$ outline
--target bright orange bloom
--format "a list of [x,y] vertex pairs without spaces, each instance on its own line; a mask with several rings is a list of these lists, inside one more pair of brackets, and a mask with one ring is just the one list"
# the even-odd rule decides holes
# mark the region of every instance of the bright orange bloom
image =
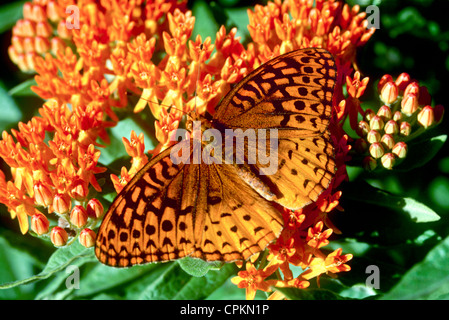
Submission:
[[308,269],[301,274],[304,279],[309,279],[320,276],[322,274],[334,274],[339,272],[348,271],[352,269],[345,263],[352,259],[353,255],[351,254],[341,255],[342,249],[340,248],[329,254],[324,260],[322,257],[317,257],[313,258],[310,264]]
[[261,270],[257,270],[251,262],[246,262],[246,270],[238,272],[238,276],[231,279],[232,283],[236,284],[240,288],[246,288],[246,300],[254,300],[257,290],[261,290],[266,292],[271,291],[271,286],[277,283],[277,280],[264,280],[269,276],[276,270],[276,265],[273,269],[273,266],[269,264],[268,266]]

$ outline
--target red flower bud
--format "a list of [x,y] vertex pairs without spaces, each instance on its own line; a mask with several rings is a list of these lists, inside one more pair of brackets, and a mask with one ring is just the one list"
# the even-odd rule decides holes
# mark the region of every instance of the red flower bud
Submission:
[[50,238],[53,244],[58,247],[60,246],[64,246],[67,242],[68,238],[68,234],[63,228],[56,226],[54,227],[53,227],[51,231]]
[[87,223],[88,215],[85,208],[80,205],[77,205],[72,208],[70,215],[70,222],[77,227],[80,228],[84,226]]
[[90,229],[88,228],[84,228],[80,233],[79,237],[79,241],[83,246],[87,248],[91,247],[95,245],[96,233]]
[[36,234],[41,235],[47,233],[49,230],[49,222],[45,215],[38,213],[39,214],[34,214],[31,218],[31,228]]
[[36,204],[42,206],[46,207],[52,204],[53,200],[53,195],[51,189],[46,186],[46,185],[39,181],[37,182],[36,182],[33,188],[34,190],[34,196]]
[[381,91],[380,96],[381,100],[386,104],[390,104],[394,102],[397,98],[398,96],[398,89],[395,83],[393,82],[387,82],[383,87]]
[[433,124],[434,124],[434,112],[431,106],[426,106],[418,113],[417,118],[418,122],[425,128],[427,129],[429,127]]
[[395,161],[395,155],[391,153],[386,153],[386,154],[382,156],[381,161],[383,167],[389,170],[390,170],[393,168]]
[[65,193],[63,194],[59,193],[54,196],[53,201],[53,208],[56,213],[61,214],[67,213],[70,210],[71,206],[71,199],[69,195]]
[[97,219],[103,216],[104,210],[103,206],[101,203],[98,199],[92,198],[87,204],[87,208],[86,206],[88,216]]

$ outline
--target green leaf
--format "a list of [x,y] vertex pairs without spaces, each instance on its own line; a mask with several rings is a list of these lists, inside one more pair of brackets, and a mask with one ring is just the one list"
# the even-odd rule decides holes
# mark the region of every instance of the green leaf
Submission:
[[405,160],[401,163],[394,167],[394,170],[401,171],[408,171],[417,168],[421,167],[434,158],[437,153],[443,146],[447,139],[447,135],[439,135],[428,139],[422,140],[416,142],[412,141],[408,144],[408,152]]
[[37,86],[37,84],[34,78],[25,81],[14,87],[8,91],[8,94],[12,96],[35,96],[36,94],[31,90],[31,86]]
[[404,300],[426,299],[430,300],[437,299],[447,299],[449,292],[449,270],[448,266],[449,254],[449,236],[446,239],[432,249],[422,261],[414,266],[406,273],[395,287],[382,297],[382,299],[393,300],[399,299]]
[[22,9],[23,5],[26,1],[15,1],[15,2],[0,6],[0,33],[2,33],[10,29],[14,26],[17,21],[23,17],[22,13]]
[[175,262],[168,263],[156,264],[159,267],[146,276],[141,278],[134,286],[127,288],[128,296],[127,294],[126,299],[170,300],[175,299],[189,299],[194,300],[205,299],[221,286],[230,276],[236,272],[236,266],[233,264],[226,264],[219,270],[210,270],[204,277],[195,277],[190,275],[183,271],[179,263]]
[[3,130],[12,125],[17,123],[22,118],[22,114],[18,106],[8,93],[3,82],[0,79],[0,90],[1,112],[2,110],[0,121],[0,130]]
[[100,158],[99,160],[103,165],[108,166],[116,160],[120,158],[128,158],[128,165],[130,165],[131,158],[126,152],[126,150],[123,144],[122,139],[124,137],[130,140],[131,132],[133,129],[138,137],[142,133],[144,134],[145,150],[153,149],[155,145],[150,137],[146,132],[132,117],[129,117],[119,121],[116,126],[110,129],[110,143],[107,148],[102,148]]
[[[0,283],[5,283],[24,276],[30,276],[33,274],[36,267],[36,259],[28,252],[19,249],[10,244],[3,234],[0,237]],[[0,300],[9,299],[22,299],[27,297],[27,295],[31,295],[32,287],[28,286],[28,287],[1,288],[4,289],[10,289],[8,290],[0,290]]]
[[243,42],[250,38],[249,31],[248,32],[249,19],[247,11],[247,7],[242,7],[238,8],[229,8],[223,9],[227,17],[227,22],[226,26],[228,31],[233,27],[237,27],[237,32],[236,36],[241,37]]
[[201,1],[194,1],[192,11],[195,18],[195,22],[194,29],[192,33],[192,39],[194,42],[197,35],[201,35],[203,42],[207,37],[211,37],[212,41],[215,41],[216,33],[219,28],[219,24],[217,23],[209,5],[208,2],[200,0]]
[[218,270],[210,270],[205,276],[201,277],[191,277],[189,281],[181,288],[174,298],[174,299],[189,300],[196,300],[205,299],[209,297],[212,293],[223,285],[229,278],[231,276],[235,274],[238,268],[232,263],[229,264],[226,264]]
[[46,279],[58,272],[62,270],[79,259],[84,262],[92,261],[93,257],[93,252],[92,248],[88,249],[82,246],[78,243],[80,242],[76,242],[71,245],[57,250],[54,253],[50,258],[47,264],[43,270],[39,274],[20,280],[12,282],[6,283],[0,285],[0,289],[5,289],[12,288],[17,286],[31,283],[39,280]]
[[399,196],[374,187],[365,182],[352,182],[345,185],[345,197],[355,200],[364,202],[367,204],[371,204],[385,207],[404,213],[413,221],[417,223],[423,223],[436,221],[440,219],[439,215],[430,208],[423,204],[412,198]]
[[126,289],[134,282],[141,283],[144,278],[151,274],[156,274],[162,271],[166,267],[169,265],[165,264],[153,264],[139,265],[128,268],[116,268],[104,265],[97,262],[80,280],[80,288],[72,293],[71,298],[82,298],[108,292],[112,294],[117,291],[122,287]]
[[197,277],[201,277],[205,275],[208,271],[215,268],[219,268],[222,264],[221,262],[207,262],[203,260],[189,257],[188,257],[178,260],[178,262],[183,270],[190,275]]

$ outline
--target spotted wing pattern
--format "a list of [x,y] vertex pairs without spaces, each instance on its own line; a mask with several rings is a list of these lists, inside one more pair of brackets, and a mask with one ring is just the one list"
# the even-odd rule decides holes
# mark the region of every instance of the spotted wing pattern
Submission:
[[[268,168],[258,160],[254,163],[234,164],[174,163],[170,157],[173,147],[154,157],[128,184],[118,195],[107,212],[98,233],[95,252],[101,262],[112,266],[123,267],[152,262],[167,261],[189,256],[200,258],[209,261],[225,261],[244,260],[263,249],[279,236],[284,224],[279,204],[292,209],[300,208],[317,199],[318,195],[327,188],[335,170],[334,155],[328,128],[331,115],[332,95],[336,77],[336,68],[332,56],[324,49],[302,49],[280,56],[264,64],[245,78],[223,99],[212,119],[211,126],[223,133],[226,129],[254,130],[258,134],[264,129],[277,129],[277,143],[270,140],[271,132],[264,143],[269,147],[276,145],[277,160],[275,172],[268,175],[260,173]],[[244,159],[261,148],[258,143],[246,143]]]
[[[222,127],[245,130],[250,129],[277,129],[278,135],[278,170],[273,174],[260,177],[276,196],[273,200],[290,209],[298,209],[316,200],[319,194],[327,188],[335,172],[334,152],[328,129],[332,107],[332,96],[337,74],[335,63],[330,53],[323,49],[314,48],[294,51],[271,60],[251,73],[226,96],[214,116],[215,127]],[[247,154],[256,154],[259,150],[259,144],[247,145]],[[264,166],[258,163],[250,167],[252,171],[258,173]],[[271,145],[268,140],[266,146]]]
[[281,212],[268,201],[260,198],[257,192],[240,179],[234,166],[211,164],[183,164],[175,165],[170,158],[171,149],[167,149],[153,159],[135,176],[115,199],[103,221],[97,236],[96,255],[101,262],[111,266],[122,267],[152,262],[173,260],[187,256],[197,257],[210,261],[230,261],[247,259],[251,255],[264,249],[269,243],[277,238],[282,228],[283,222]]

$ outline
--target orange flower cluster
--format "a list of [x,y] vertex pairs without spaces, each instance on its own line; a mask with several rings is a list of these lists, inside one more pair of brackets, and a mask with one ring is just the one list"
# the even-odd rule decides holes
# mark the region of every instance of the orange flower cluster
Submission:
[[[18,218],[22,233],[26,233],[29,228],[28,216],[31,216],[31,229],[40,236],[49,232],[49,222],[42,209],[47,209],[47,213],[54,213],[61,219],[58,223],[71,225],[76,233],[93,224],[86,221],[90,215],[95,221],[103,215],[103,208],[100,202],[93,198],[89,200],[89,185],[99,192],[101,189],[94,175],[103,172],[107,169],[97,166],[100,152],[96,147],[100,145],[96,142],[98,136],[105,136],[105,128],[111,125],[102,120],[103,116],[100,111],[78,105],[73,113],[67,105],[52,99],[44,104],[39,110],[41,117],[35,116],[27,123],[19,123],[19,130],[12,129],[12,136],[4,130],[0,144],[0,155],[11,168],[12,180],[7,182],[2,171],[0,178],[0,201],[7,206],[13,218]],[[53,229],[51,238],[54,244],[60,246],[66,243],[68,236],[65,230]],[[72,207],[73,202],[83,203],[84,215],[74,215]],[[57,240],[53,237],[53,233],[62,234]],[[53,137],[47,141],[48,136]]]
[[[6,204],[13,218],[18,217],[22,232],[27,232],[29,215],[32,229],[38,235],[48,234],[56,247],[78,237],[85,246],[93,245],[94,232],[87,227],[93,227],[104,211],[89,189],[90,185],[97,193],[102,190],[94,176],[106,170],[98,166],[101,145],[97,140],[98,136],[106,145],[109,140],[106,129],[118,123],[117,108],[125,109],[130,103],[129,93],[140,95],[140,99],[134,106],[134,113],[144,112],[147,105],[156,119],[154,126],[159,145],[149,153],[157,154],[172,143],[172,137],[185,115],[195,109],[197,113],[213,113],[216,106],[231,87],[264,62],[288,51],[308,47],[322,47],[330,51],[336,59],[339,77],[333,104],[343,99],[343,81],[352,71],[356,48],[366,43],[375,30],[367,28],[366,14],[338,1],[311,0],[275,1],[248,11],[251,41],[245,48],[236,35],[237,29],[231,29],[228,34],[223,26],[218,31],[214,42],[197,36],[191,41],[195,18],[186,8],[186,1],[105,0],[100,2],[89,0],[35,0],[24,5],[24,18],[14,26],[9,56],[24,71],[36,71],[37,86],[32,88],[42,99],[49,99],[40,110],[41,117],[34,117],[28,124],[19,124],[19,130],[12,130],[12,136],[4,131],[0,145],[0,154],[11,167],[12,180],[8,182],[2,172],[0,178],[0,201]],[[251,260],[233,281],[241,288],[247,288],[247,298],[254,298],[256,290],[268,291],[275,287],[307,288],[310,278],[350,270],[346,263],[353,256],[341,254],[341,248],[327,255],[320,249],[328,244],[330,235],[337,231],[326,215],[339,206],[340,192],[337,187],[347,178],[345,164],[349,150],[348,139],[340,125],[349,114],[352,118],[361,110],[350,103],[336,105],[331,130],[336,153],[337,173],[330,186],[315,203],[295,212],[285,211],[285,227],[279,239],[269,246],[269,251],[257,269]],[[110,175],[118,193],[148,160],[143,142],[143,136],[132,132],[130,140],[123,138],[126,150],[133,160],[130,169],[122,168],[121,177]],[[59,224],[50,231],[47,215],[53,212],[60,218]],[[305,270],[300,276],[294,276],[289,266],[299,266]],[[67,13],[66,7],[76,5],[77,10]],[[266,278],[276,274],[280,276],[275,280]],[[77,18],[80,27],[72,29]]]

